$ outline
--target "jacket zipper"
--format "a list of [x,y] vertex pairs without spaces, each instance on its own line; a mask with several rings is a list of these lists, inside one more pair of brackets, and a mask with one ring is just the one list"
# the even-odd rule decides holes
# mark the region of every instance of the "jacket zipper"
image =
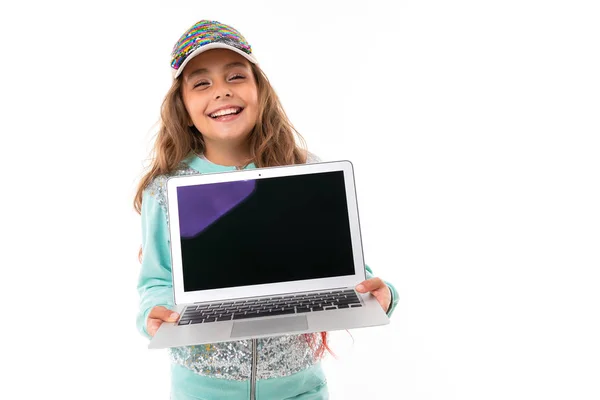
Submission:
[[251,377],[250,400],[255,400],[256,398],[256,392],[255,394],[256,389],[256,385],[257,363],[257,339],[252,339],[252,356]]
[[[257,363],[257,339],[252,339],[252,357],[251,374],[250,381],[251,379],[250,396],[250,400],[256,400],[256,385]],[[240,166],[235,166],[237,171],[244,169]]]

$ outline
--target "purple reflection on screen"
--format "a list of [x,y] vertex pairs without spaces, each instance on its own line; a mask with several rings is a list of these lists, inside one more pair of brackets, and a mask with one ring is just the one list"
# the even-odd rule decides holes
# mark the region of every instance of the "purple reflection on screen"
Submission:
[[191,238],[197,235],[219,218],[240,203],[254,191],[255,187],[255,180],[248,180],[246,181],[226,182],[220,183],[181,187],[177,188],[179,212],[180,234],[182,238]]

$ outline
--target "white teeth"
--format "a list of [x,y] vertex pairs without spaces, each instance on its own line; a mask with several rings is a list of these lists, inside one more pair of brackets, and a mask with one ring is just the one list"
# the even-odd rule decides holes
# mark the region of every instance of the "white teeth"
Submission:
[[237,114],[240,109],[238,108],[227,108],[229,109],[224,109],[211,114],[210,113],[210,117],[214,118],[226,115],[235,114]]

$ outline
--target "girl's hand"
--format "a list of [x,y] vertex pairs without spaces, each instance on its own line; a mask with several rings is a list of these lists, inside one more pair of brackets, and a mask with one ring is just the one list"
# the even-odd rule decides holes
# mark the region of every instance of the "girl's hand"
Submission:
[[388,286],[384,283],[382,279],[375,277],[370,279],[369,279],[362,282],[356,286],[356,290],[361,293],[370,292],[376,298],[386,314],[391,304],[391,292]]
[[150,336],[154,336],[156,332],[163,322],[174,322],[178,320],[179,314],[168,309],[162,306],[155,306],[150,312],[147,321],[147,330]]

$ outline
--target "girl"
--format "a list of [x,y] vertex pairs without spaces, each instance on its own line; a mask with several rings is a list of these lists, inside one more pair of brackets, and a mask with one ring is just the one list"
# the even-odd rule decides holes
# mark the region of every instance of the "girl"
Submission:
[[[138,286],[141,301],[137,324],[139,331],[147,337],[153,336],[163,322],[175,322],[179,316],[169,310],[173,307],[172,282],[165,196],[165,184],[167,177],[174,175],[206,173],[313,162],[318,160],[295,142],[294,129],[285,114],[277,96],[252,53],[251,47],[240,33],[231,27],[214,21],[201,20],[185,32],[174,46],[171,64],[173,83],[162,105],[161,124],[156,140],[153,159],[149,172],[141,179],[134,202],[135,209],[142,217],[141,271]],[[171,399],[328,399],[326,383],[320,361],[328,347],[327,333],[318,334],[291,335],[269,338],[168,349],[171,360]],[[399,298],[393,286],[373,277],[367,266],[368,279],[355,288],[360,292],[371,292],[390,316]]]

